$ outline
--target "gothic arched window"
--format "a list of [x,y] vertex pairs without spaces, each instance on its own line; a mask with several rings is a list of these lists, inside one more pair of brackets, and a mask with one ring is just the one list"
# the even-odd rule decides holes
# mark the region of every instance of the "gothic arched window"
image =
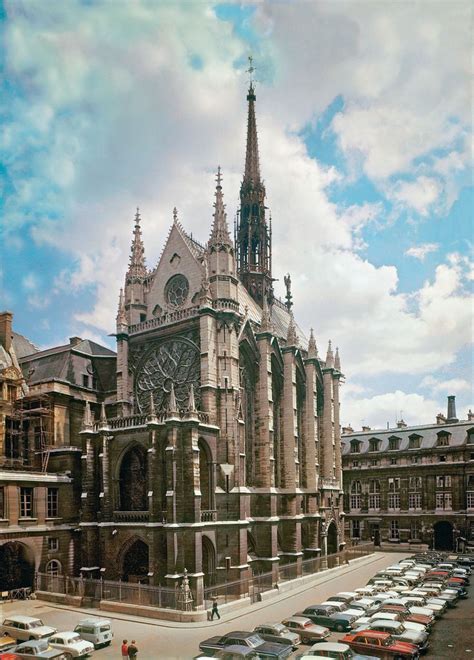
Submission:
[[296,480],[299,486],[303,486],[303,471],[304,453],[303,449],[304,443],[304,425],[305,403],[305,384],[301,373],[298,369],[296,376],[296,394],[297,416],[297,428],[296,453],[298,461],[298,471]]
[[254,477],[254,459],[256,418],[255,413],[256,388],[257,372],[255,362],[251,357],[250,352],[243,347],[241,347],[239,356],[240,360],[240,383],[242,395],[241,404],[244,419],[245,447],[245,484],[252,485]]
[[126,511],[139,511],[148,509],[147,486],[147,455],[144,449],[140,446],[135,446],[127,452],[123,458],[120,469],[120,509]]
[[272,390],[273,412],[273,442],[274,474],[274,483],[275,487],[279,487],[281,483],[281,454],[282,404],[282,400],[283,380],[281,370],[274,355],[272,357]]

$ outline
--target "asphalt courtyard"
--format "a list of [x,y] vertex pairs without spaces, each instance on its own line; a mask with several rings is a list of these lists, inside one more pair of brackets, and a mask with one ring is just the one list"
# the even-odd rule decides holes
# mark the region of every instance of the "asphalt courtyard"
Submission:
[[[114,634],[114,641],[110,647],[96,651],[91,658],[98,660],[109,658],[120,658],[120,646],[122,639],[136,640],[139,651],[139,660],[152,660],[159,658],[174,660],[192,658],[199,653],[199,642],[211,636],[224,634],[236,630],[251,630],[259,624],[280,621],[307,606],[322,601],[336,592],[363,586],[374,573],[406,556],[398,553],[376,553],[361,561],[329,572],[320,574],[317,585],[305,586],[300,591],[282,595],[276,600],[255,604],[239,611],[228,612],[219,620],[189,624],[154,620],[93,610],[71,608],[41,601],[26,601],[0,604],[0,620],[14,613],[41,617],[46,624],[52,625],[61,631],[72,630],[79,620],[91,615],[111,618]],[[469,599],[463,601],[455,608],[450,610],[435,626],[430,638],[431,650],[425,657],[429,660],[467,658],[474,653],[474,598],[472,592]],[[332,632],[330,640],[335,641],[344,635]],[[305,650],[303,645],[298,651]]]

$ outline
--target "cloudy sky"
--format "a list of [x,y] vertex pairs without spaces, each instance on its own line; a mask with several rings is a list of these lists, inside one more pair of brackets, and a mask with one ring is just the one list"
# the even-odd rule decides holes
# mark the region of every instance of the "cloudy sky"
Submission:
[[203,242],[207,239],[212,215],[214,171],[221,164],[229,219],[235,216],[245,148],[247,57],[252,52],[257,66],[257,109],[261,162],[274,229],[274,275],[280,296],[285,272],[292,273],[295,314],[304,328],[314,327],[320,352],[324,355],[329,337],[339,346],[346,379],[341,413],[343,424],[384,426],[402,416],[410,424],[427,422],[446,407],[446,394],[457,394],[458,415],[464,418],[472,400],[472,244],[471,58],[472,10],[471,2],[343,2],[282,2],[236,3],[76,0],[4,0],[0,5],[0,40],[4,75],[0,83],[0,179],[2,220],[0,306],[15,312],[15,328],[41,347],[61,344],[74,334],[111,345],[118,294],[127,265],[135,206],[140,205],[148,266],[157,264],[176,204],[183,225]]

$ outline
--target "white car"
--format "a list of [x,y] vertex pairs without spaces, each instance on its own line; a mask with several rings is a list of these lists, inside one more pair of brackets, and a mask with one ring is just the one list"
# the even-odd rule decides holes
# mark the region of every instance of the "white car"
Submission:
[[0,628],[0,635],[7,634],[14,639],[24,641],[44,639],[49,637],[58,631],[56,628],[44,625],[41,619],[33,617],[20,615],[12,615],[4,620]]
[[92,643],[82,639],[77,633],[70,631],[65,631],[67,632],[56,633],[48,640],[51,647],[61,650],[72,658],[82,658],[94,652],[94,646]]
[[414,630],[420,632],[426,631],[426,627],[422,624],[418,623],[405,621],[398,613],[383,612],[379,612],[369,617],[362,617],[357,620],[354,625],[357,627],[366,626],[370,625],[370,623],[376,620],[386,619],[386,620],[402,622],[407,630]]

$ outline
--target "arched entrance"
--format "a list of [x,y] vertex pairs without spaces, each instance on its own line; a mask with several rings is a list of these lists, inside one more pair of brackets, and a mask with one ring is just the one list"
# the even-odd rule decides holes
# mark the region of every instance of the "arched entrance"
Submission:
[[453,550],[453,526],[450,522],[446,521],[438,521],[434,526],[434,549],[439,550]]
[[328,528],[327,533],[327,554],[333,554],[338,552],[338,541],[337,528],[335,523],[331,522]]
[[149,563],[149,549],[147,544],[138,538],[128,549],[123,556],[122,569],[122,580],[130,582],[139,582],[143,583],[148,581]]
[[33,587],[34,579],[34,560],[33,551],[27,546],[19,542],[13,541],[4,544],[0,546],[0,592],[23,587]]
[[217,582],[216,575],[216,555],[214,546],[211,540],[207,536],[202,536],[202,568],[204,575],[204,587],[214,586]]
[[147,488],[147,455],[144,448],[137,445],[130,449],[123,458],[120,469],[120,509],[124,511],[142,511],[148,509]]

